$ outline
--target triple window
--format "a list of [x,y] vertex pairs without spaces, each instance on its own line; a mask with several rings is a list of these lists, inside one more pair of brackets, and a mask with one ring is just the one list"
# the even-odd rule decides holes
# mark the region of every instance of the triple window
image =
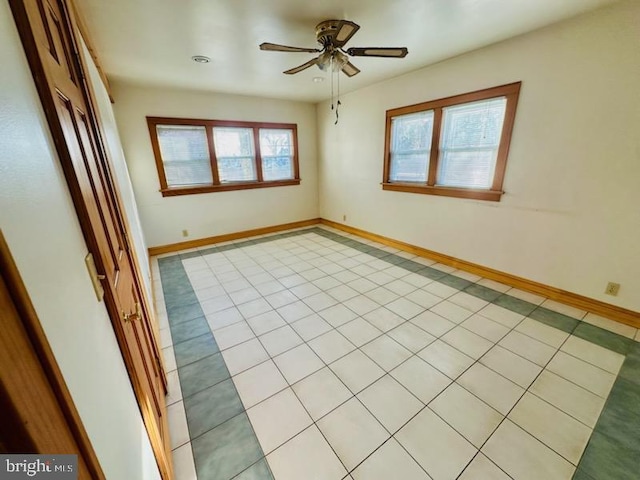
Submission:
[[167,196],[241,189],[293,185],[300,184],[297,148],[297,129],[295,124],[284,124],[147,117],[149,129],[163,196]]
[[391,190],[498,201],[502,193],[502,185],[520,85],[519,83],[507,85],[387,111],[386,122],[384,189]]

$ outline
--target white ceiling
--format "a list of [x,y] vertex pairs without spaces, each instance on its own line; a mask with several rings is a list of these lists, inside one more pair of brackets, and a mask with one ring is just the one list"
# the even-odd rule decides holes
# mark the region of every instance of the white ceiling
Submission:
[[[296,75],[283,75],[283,71],[312,59],[314,54],[259,51],[258,45],[264,41],[303,47],[316,47],[314,30],[317,23],[329,19],[349,19],[362,26],[346,47],[408,47],[410,53],[405,59],[353,58],[353,62],[362,72],[351,78],[342,75],[340,79],[341,92],[351,91],[555,22],[616,1],[612,0],[323,0],[317,1],[275,0],[75,0],[84,17],[106,74],[111,78],[135,83],[319,102],[330,96],[329,76],[314,66]],[[194,55],[205,55],[213,60],[207,64],[197,64],[190,59]],[[326,77],[325,83],[313,83],[312,77]]]

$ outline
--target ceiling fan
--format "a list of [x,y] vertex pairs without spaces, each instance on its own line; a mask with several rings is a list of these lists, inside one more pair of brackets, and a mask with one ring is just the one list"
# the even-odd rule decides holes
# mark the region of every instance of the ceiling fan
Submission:
[[321,53],[317,57],[303,64],[283,72],[287,74],[296,74],[316,64],[323,71],[331,68],[335,71],[343,71],[349,78],[357,74],[361,71],[350,62],[348,56],[359,57],[375,57],[404,58],[408,53],[407,47],[391,48],[366,47],[355,47],[344,49],[345,45],[360,28],[356,23],[345,20],[326,20],[316,25],[316,40],[323,48],[305,48],[288,46],[265,42],[260,45],[260,49],[265,51],[294,52]]

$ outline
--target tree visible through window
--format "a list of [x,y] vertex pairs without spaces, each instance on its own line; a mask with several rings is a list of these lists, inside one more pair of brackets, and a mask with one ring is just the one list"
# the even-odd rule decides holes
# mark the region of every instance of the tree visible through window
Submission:
[[218,168],[220,183],[235,182],[248,182],[257,180],[253,135],[253,129],[247,128],[225,127],[213,127],[214,145]]
[[268,181],[278,180],[292,178],[294,174],[293,169],[293,136],[291,130],[283,129],[278,130],[274,129],[260,129],[260,147],[262,163],[262,170],[264,179]]
[[491,200],[498,201],[502,193],[502,185],[520,85],[516,83],[387,111],[385,166],[383,189],[389,190]]

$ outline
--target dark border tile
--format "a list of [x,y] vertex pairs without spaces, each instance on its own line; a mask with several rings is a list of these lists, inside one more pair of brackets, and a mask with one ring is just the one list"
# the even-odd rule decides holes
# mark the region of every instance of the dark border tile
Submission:
[[205,334],[210,332],[210,329],[205,317],[199,317],[192,320],[175,324],[170,324],[171,334],[174,346],[180,343]]
[[502,294],[502,295],[496,298],[492,303],[512,311],[519,314],[527,316],[537,308],[537,305],[531,303],[506,294]]
[[446,276],[447,275],[446,273],[434,268],[428,267],[426,267],[416,272],[420,275],[433,280],[438,280]]
[[165,306],[167,310],[177,308],[175,307],[190,305],[198,302],[198,299],[190,285],[186,286],[183,285],[179,288],[174,288],[168,287],[167,292],[164,294]]
[[550,326],[561,330],[567,333],[572,333],[576,328],[580,322],[579,320],[545,308],[543,307],[537,307],[534,311],[529,314],[529,317]]
[[633,383],[640,385],[640,343],[634,341],[619,373],[619,376]]
[[459,290],[463,290],[467,288],[473,284],[473,282],[450,274],[446,274],[446,275],[438,279],[437,281],[451,287]]
[[600,433],[614,439],[628,448],[635,448],[640,450],[640,386],[625,379],[618,377],[610,393],[604,408],[600,416],[596,425],[595,430]]
[[587,474],[582,470],[581,469],[577,469],[574,474],[572,478],[572,480],[597,480]]
[[177,366],[182,367],[189,364],[206,357],[219,352],[218,346],[211,332],[174,345],[174,350]]
[[585,322],[580,322],[573,334],[585,340],[621,354],[627,354],[630,350],[634,342],[633,340]]
[[245,470],[263,457],[264,455],[252,428],[246,413],[242,413],[220,425],[192,441],[192,445],[198,480],[228,480]]
[[193,251],[191,252],[181,253],[180,256],[181,260],[183,260],[200,257],[201,256],[201,252],[199,251]]
[[194,439],[205,433],[244,411],[244,407],[238,395],[232,379],[228,379],[188,397],[184,399],[185,410],[191,439]]
[[579,464],[580,471],[598,480],[637,480],[638,466],[638,457],[640,454],[640,450],[636,449],[630,449],[611,438],[601,434],[596,431],[592,435]]
[[179,305],[167,307],[167,313],[170,324],[176,324],[184,322],[195,319],[204,315],[199,302],[186,305]]
[[272,474],[266,460],[262,459],[234,478],[234,480],[273,480]]
[[203,256],[213,254],[219,251],[218,248],[219,247],[210,247],[199,251],[201,252],[200,253],[200,255]]
[[384,261],[393,265],[398,265],[406,261],[406,259],[397,255],[393,254],[391,254],[384,258]]
[[502,295],[502,293],[484,286],[476,284],[472,284],[464,290],[467,293],[481,299],[489,302],[493,302],[497,298]]
[[416,272],[426,267],[422,264],[418,263],[411,260],[405,260],[405,261],[398,264],[396,265],[401,268],[402,268],[411,272]]
[[201,390],[214,385],[231,377],[221,353],[216,353],[178,369],[179,379],[183,396],[185,398],[196,393]]

